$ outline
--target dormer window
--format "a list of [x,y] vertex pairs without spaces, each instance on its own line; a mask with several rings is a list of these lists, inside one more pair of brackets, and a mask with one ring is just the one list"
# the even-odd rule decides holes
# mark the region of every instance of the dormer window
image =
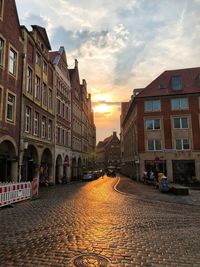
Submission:
[[178,76],[172,76],[171,79],[172,90],[175,91],[183,90],[182,89],[182,83],[181,76],[177,75]]

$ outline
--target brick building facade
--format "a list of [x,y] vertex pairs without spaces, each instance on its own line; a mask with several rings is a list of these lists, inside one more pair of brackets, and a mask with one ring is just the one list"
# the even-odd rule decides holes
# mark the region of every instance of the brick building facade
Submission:
[[22,38],[15,1],[11,0],[7,0],[5,1],[0,1],[0,73],[0,175],[0,182],[16,181],[19,176],[19,169],[18,165],[19,153],[19,143],[20,133],[19,135],[20,121],[21,93],[22,69],[23,47],[23,43]]
[[[124,149],[127,150],[124,156],[125,166],[125,173],[138,179],[142,177],[144,170],[150,172],[150,170],[154,171],[156,174],[161,171],[165,173],[170,179],[176,182],[184,183],[200,178],[200,112],[200,68],[192,68],[186,69],[166,71],[158,77],[138,94],[132,101],[122,125],[124,136]],[[130,157],[131,168],[128,170],[129,163],[127,159],[128,148],[130,145],[129,134],[133,140],[133,148]]]

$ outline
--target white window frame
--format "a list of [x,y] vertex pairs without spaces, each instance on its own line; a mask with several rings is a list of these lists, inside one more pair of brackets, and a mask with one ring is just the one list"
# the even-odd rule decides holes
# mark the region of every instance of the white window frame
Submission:
[[34,135],[38,136],[39,134],[39,114],[36,110],[34,113]]
[[[162,149],[162,143],[160,139],[148,139],[147,142],[147,150],[150,151],[161,151]],[[153,141],[153,149],[149,149],[149,142],[152,141]],[[160,142],[160,149],[156,149],[156,142],[160,141],[158,142]]]
[[[145,112],[157,112],[161,111],[161,101],[158,99],[154,99],[156,100],[146,100],[145,103]],[[155,102],[158,102],[159,104],[159,109],[155,109],[154,106]],[[147,108],[147,103],[151,104],[150,105],[150,109]]]
[[9,73],[15,76],[17,76],[17,59],[18,61],[17,55],[18,57],[16,50],[12,47],[10,47],[9,52]]
[[[175,146],[176,150],[190,150],[190,143],[189,139],[185,138],[179,138],[181,139],[176,139],[175,142]],[[184,148],[184,142],[186,139],[189,147],[188,148]],[[180,141],[181,143],[181,149],[177,148],[177,141]]]
[[[157,118],[152,119],[150,118],[145,120],[145,126],[147,127],[145,127],[147,131],[149,131],[156,130],[154,131],[159,130],[161,129],[161,120]],[[147,122],[150,121],[148,122],[152,121],[152,127],[153,125],[152,129],[148,129]],[[158,120],[159,122],[159,129],[156,129],[155,126],[155,120]]]
[[[16,96],[8,92],[7,99],[7,105],[6,109],[7,107],[6,115],[6,119],[8,122],[12,122],[12,124],[15,120],[14,119],[15,113],[16,97]],[[11,107],[12,118],[8,118],[8,107]],[[9,100],[9,96],[11,96],[14,100],[14,102],[10,102]]]
[[42,116],[42,125],[41,134],[42,138],[46,138],[46,117],[44,116]]
[[28,106],[26,106],[25,119],[25,131],[26,133],[30,133],[31,129],[31,108]]
[[0,38],[0,65],[3,66],[5,65],[5,41],[2,37],[1,35]]
[[42,102],[44,106],[47,106],[47,84],[44,82],[43,81],[42,88]]
[[[171,99],[171,109],[174,110],[187,110],[188,108],[188,98],[184,97],[185,98],[175,98]],[[185,108],[181,107],[181,101],[184,101],[182,100],[186,100],[187,106]],[[173,101],[177,101],[178,107],[179,108],[173,108]]]
[[32,84],[33,78],[33,73],[32,69],[28,66],[27,71],[27,92],[31,94],[32,94],[32,86],[33,82]]
[[52,134],[53,124],[52,120],[49,119],[48,122],[48,140],[52,140]]
[[41,81],[39,76],[37,74],[35,77],[35,84],[34,95],[35,99],[40,100],[40,85]]
[[[176,129],[188,129],[189,127],[189,122],[188,117],[174,117],[173,120],[173,128]],[[179,119],[180,123],[180,128],[176,128],[175,125],[175,119]],[[183,127],[182,119],[187,119],[187,127]]]

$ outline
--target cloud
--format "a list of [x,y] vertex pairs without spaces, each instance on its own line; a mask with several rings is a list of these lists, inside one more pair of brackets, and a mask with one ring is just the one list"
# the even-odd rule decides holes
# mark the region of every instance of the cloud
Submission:
[[[119,105],[116,104],[121,101],[129,101],[133,89],[147,86],[153,79],[165,70],[173,69],[194,67],[199,66],[200,44],[200,0],[126,0],[128,1],[120,0],[75,0],[71,1],[63,0],[45,0],[41,1],[37,0],[16,0],[21,23],[27,26],[31,24],[40,24],[46,28],[53,49],[58,49],[61,45],[65,46],[68,60],[70,67],[74,62],[74,58],[78,59],[79,63],[80,77],[87,79],[88,91],[92,93],[92,102],[104,101],[111,107],[113,102],[114,109],[111,116],[104,117],[102,122],[100,121],[102,114],[95,114],[99,126],[105,125],[105,121],[112,125],[117,122],[117,115],[119,121]],[[107,120],[114,116],[113,121]]]

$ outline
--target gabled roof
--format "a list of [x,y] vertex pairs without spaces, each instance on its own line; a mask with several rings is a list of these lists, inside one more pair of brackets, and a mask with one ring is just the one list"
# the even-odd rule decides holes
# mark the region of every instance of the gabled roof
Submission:
[[50,59],[53,64],[57,64],[58,59],[59,55],[58,51],[53,51],[49,53]]
[[49,41],[47,33],[45,28],[42,27],[37,25],[31,25],[33,29],[37,30],[39,33],[45,44],[49,50],[51,50],[51,46]]
[[67,62],[66,55],[64,47],[61,46],[59,50],[60,51],[51,51],[50,54],[50,58],[53,64],[58,64],[59,61],[62,57],[65,62],[67,66]]
[[[155,96],[183,94],[195,93],[200,92],[200,87],[198,81],[197,83],[197,78],[200,74],[200,67],[195,67],[197,68],[180,69],[176,70],[169,70],[165,71],[140,92],[136,97],[146,97]],[[181,78],[182,86],[182,90],[172,90],[172,86],[171,79],[174,76],[180,76]]]

